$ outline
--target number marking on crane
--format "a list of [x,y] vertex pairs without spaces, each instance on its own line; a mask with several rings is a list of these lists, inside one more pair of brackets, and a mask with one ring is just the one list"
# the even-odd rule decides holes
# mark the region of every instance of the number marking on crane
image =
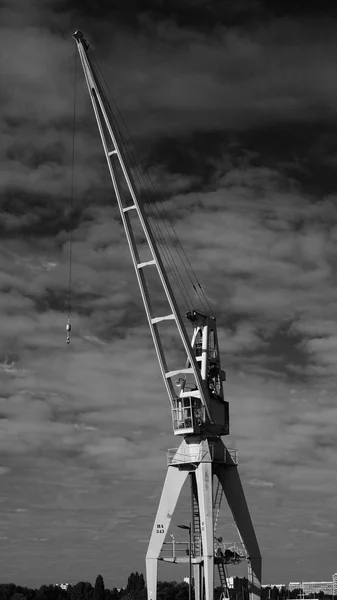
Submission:
[[156,524],[156,533],[163,534],[165,533],[164,529],[164,525],[162,524]]

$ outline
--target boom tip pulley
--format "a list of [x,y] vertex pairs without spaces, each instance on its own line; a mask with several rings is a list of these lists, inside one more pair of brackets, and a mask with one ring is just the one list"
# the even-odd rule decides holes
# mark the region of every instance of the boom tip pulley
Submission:
[[85,49],[87,50],[89,49],[89,45],[82,32],[83,31],[78,30],[74,32],[73,36],[76,40],[78,43],[82,43]]

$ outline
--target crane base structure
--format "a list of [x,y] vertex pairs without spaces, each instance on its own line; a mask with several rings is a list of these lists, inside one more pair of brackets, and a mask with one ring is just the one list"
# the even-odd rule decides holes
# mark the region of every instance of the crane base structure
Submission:
[[[193,436],[183,439],[178,449],[168,450],[168,468],[146,556],[146,571],[148,600],[156,600],[158,560],[177,563],[191,560],[193,572],[195,600],[214,600],[214,565],[218,566],[221,584],[227,597],[226,567],[228,563],[237,563],[245,559],[248,563],[248,576],[250,600],[257,600],[261,594],[261,555],[237,468],[237,451],[227,449],[220,438],[204,438]],[[164,556],[162,551],[168,529],[182,489],[189,476],[191,480],[192,507],[191,534],[192,543],[189,550],[185,549],[185,556],[180,556],[174,542],[170,543],[172,551],[170,556]],[[244,550],[238,547],[224,552],[215,551],[215,530],[218,519],[222,494],[224,494],[235,522]],[[191,557],[186,556],[190,550]]]

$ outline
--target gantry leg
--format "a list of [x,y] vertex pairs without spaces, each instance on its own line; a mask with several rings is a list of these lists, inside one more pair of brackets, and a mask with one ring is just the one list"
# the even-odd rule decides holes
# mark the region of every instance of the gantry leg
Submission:
[[146,557],[146,575],[148,595],[148,600],[156,600],[157,592],[157,574],[158,560],[171,520],[174,511],[182,488],[189,474],[187,470],[180,470],[177,467],[169,466],[167,472],[165,482],[163,488],[155,521],[152,532]]
[[194,590],[194,594],[195,600],[202,600],[203,598],[203,572],[202,565],[201,563],[197,563],[193,565]]
[[237,468],[234,466],[227,467],[222,464],[215,465],[215,472],[222,486],[240,536],[248,554],[248,573],[250,584],[250,600],[258,600],[261,596],[261,567],[262,563],[260,551],[244,493]]
[[195,473],[197,482],[199,506],[200,521],[204,563],[203,568],[204,572],[205,594],[205,600],[213,600],[214,594],[214,552],[213,529],[213,483],[212,462],[198,464]]

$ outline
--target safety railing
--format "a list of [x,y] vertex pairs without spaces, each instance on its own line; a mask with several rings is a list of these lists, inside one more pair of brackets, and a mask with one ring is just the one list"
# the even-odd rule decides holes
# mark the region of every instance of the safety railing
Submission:
[[[170,561],[174,562],[178,559],[183,559],[190,556],[189,555],[190,550],[189,546],[189,542],[176,541],[173,535],[171,533],[171,541],[164,542],[161,552],[161,558],[165,560],[165,558]],[[194,555],[194,545],[192,542],[191,547],[191,557],[195,556]]]
[[[247,559],[247,553],[244,544],[240,542],[222,542],[222,538],[214,538],[214,555],[218,562],[222,562],[226,564],[238,564]],[[184,562],[184,558],[189,557],[190,548],[189,546],[189,542],[176,541],[174,535],[170,534],[171,541],[165,541],[162,547],[161,554],[161,558],[174,562],[180,559]],[[197,548],[201,547],[201,540],[194,540],[196,541],[191,543],[191,558],[198,558],[200,552],[197,552]]]

